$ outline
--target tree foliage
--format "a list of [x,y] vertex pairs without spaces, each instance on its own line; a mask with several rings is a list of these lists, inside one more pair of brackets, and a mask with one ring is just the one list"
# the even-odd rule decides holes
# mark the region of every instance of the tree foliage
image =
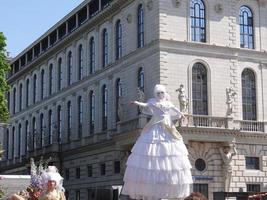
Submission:
[[6,39],[3,33],[1,31],[0,33],[0,122],[5,122],[8,120],[9,116],[9,112],[8,110],[6,97],[5,95],[6,93],[9,89],[9,87],[6,80],[6,75],[7,73],[10,69],[10,67],[7,61],[5,46],[6,48]]

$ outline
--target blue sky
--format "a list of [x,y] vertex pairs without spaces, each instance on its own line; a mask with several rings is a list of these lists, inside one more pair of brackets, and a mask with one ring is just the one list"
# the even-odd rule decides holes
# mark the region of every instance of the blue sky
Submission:
[[11,56],[14,57],[22,51],[29,45],[41,36],[45,32],[62,18],[66,15],[84,0],[0,0],[0,32],[3,32],[7,39],[7,46],[6,50],[11,53]]

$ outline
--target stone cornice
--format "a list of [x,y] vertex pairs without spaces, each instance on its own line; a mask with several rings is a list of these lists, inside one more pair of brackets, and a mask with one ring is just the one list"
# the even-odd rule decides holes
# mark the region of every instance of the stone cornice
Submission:
[[266,144],[267,140],[267,133],[255,132],[244,132],[239,130],[223,129],[212,128],[196,127],[180,127],[179,130],[183,136],[183,137],[187,144],[187,141],[193,141],[214,142],[231,142],[233,138],[236,138],[237,143],[244,144]]
[[230,59],[234,59],[251,62],[257,62],[257,63],[261,62],[266,63],[267,61],[267,53],[249,49],[235,48],[230,47],[213,45],[205,43],[201,43],[184,41],[176,41],[170,40],[160,39],[160,50],[163,51],[185,55],[193,55],[209,57],[222,58]]

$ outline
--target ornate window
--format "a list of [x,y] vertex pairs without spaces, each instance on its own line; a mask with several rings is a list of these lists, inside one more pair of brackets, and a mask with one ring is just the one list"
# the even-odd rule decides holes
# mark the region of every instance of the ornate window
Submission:
[[52,94],[53,88],[53,64],[50,64],[49,69],[49,90],[48,91],[50,96]]
[[71,85],[72,83],[72,72],[73,74],[72,69],[73,71],[72,67],[73,63],[72,57],[72,53],[71,50],[68,54],[67,59],[68,74],[67,81],[68,85]]
[[62,110],[60,104],[57,109],[57,142],[61,143],[62,129]]
[[42,100],[44,97],[44,92],[45,88],[44,90],[45,83],[44,85],[45,76],[44,78],[45,73],[44,75],[44,70],[42,70],[41,73],[41,94],[40,95]]
[[22,156],[21,155],[21,147],[22,133],[22,128],[21,124],[19,124],[18,131],[18,157]]
[[108,99],[108,93],[106,85],[103,85],[102,88],[102,130],[107,130],[107,115]]
[[11,157],[14,158],[15,156],[15,127],[13,127],[12,130],[12,139],[11,152]]
[[72,128],[72,105],[70,100],[67,105],[67,141],[70,141],[71,132]]
[[16,112],[16,94],[17,96],[16,88],[13,88],[13,114],[17,113]]
[[141,3],[138,7],[137,14],[138,18],[137,16],[137,47],[140,48],[144,46],[144,11],[143,6]]
[[45,134],[44,131],[45,131],[44,128],[45,130],[44,124],[45,126],[43,113],[41,113],[40,118],[40,137],[39,141],[40,139],[39,144],[42,148],[44,145],[44,138]]
[[90,133],[92,134],[94,133],[95,121],[95,95],[93,91],[90,91],[89,97],[90,105],[89,107],[90,111],[89,110],[90,117],[89,121],[90,127]]
[[246,48],[253,49],[254,47],[254,39],[253,20],[253,15],[251,10],[246,6],[242,6],[240,9],[239,14],[240,33],[240,47],[242,48]]
[[94,37],[91,37],[89,45],[90,53],[89,57],[90,59],[90,74],[93,74],[95,71],[95,41]]
[[115,45],[116,59],[118,59],[122,57],[122,27],[121,22],[119,19],[116,23],[115,33],[116,31],[115,38]]
[[53,124],[52,119],[53,115],[52,114],[52,110],[49,110],[48,115],[48,131],[49,129],[48,134],[49,132],[48,139],[48,144],[52,144],[53,130]]
[[82,130],[83,128],[82,123],[83,125],[83,101],[81,96],[79,96],[78,99],[78,138],[81,138],[82,134]]
[[191,28],[191,39],[192,41],[201,42],[206,42],[206,21],[205,6],[202,0],[191,0],[190,5],[190,10]]
[[59,58],[58,61],[58,82],[57,87],[58,85],[58,90],[59,92],[62,88],[62,83],[63,77],[62,76],[63,72],[62,67],[62,58]]
[[246,69],[242,72],[242,100],[243,116],[243,120],[257,120],[256,103],[256,89],[255,76],[252,70]]
[[83,46],[81,45],[79,45],[78,52],[78,80],[81,80],[83,77]]
[[120,110],[119,109],[121,108],[119,108],[121,101],[120,103],[122,95],[122,91],[121,80],[119,79],[117,79],[116,84],[116,121],[117,123],[120,119],[121,121],[119,114]]
[[193,114],[198,115],[208,115],[208,103],[207,84],[207,71],[203,64],[199,63],[195,63],[192,70],[192,96],[193,110]]
[[35,74],[33,78],[33,103],[35,103],[37,98],[37,75]]
[[18,101],[19,105],[19,111],[23,110],[22,109],[22,100],[23,90],[23,86],[24,85],[20,84],[19,89],[19,103]]
[[29,79],[27,79],[26,84],[26,96],[25,94],[26,102],[25,100],[26,104],[26,107],[30,106],[29,105],[29,93],[30,87],[29,89],[30,86]]
[[36,146],[35,144],[37,132],[37,128],[36,119],[37,118],[33,117],[32,122],[32,131],[30,139],[31,137],[31,145],[30,143],[31,147],[31,148],[29,149],[34,150]]
[[104,29],[102,33],[102,54],[103,58],[102,56],[103,67],[106,67],[108,64],[108,36],[107,29]]
[[26,155],[29,150],[30,143],[29,142],[30,135],[29,130],[29,123],[27,120],[25,123],[25,153]]

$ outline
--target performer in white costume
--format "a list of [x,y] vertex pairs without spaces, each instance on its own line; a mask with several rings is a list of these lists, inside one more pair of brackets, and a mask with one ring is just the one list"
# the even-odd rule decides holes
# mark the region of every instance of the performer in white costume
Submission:
[[124,177],[124,185],[121,194],[128,195],[133,199],[156,200],[166,198],[183,198],[189,195],[190,191],[190,184],[192,183],[191,166],[188,156],[188,152],[181,135],[179,133],[172,122],[173,119],[179,119],[185,117],[169,100],[167,92],[164,85],[156,85],[154,89],[155,97],[151,99],[146,103],[135,101],[130,103],[140,106],[145,114],[151,114],[152,118],[142,131],[142,132],[132,149],[126,164],[126,169]]

